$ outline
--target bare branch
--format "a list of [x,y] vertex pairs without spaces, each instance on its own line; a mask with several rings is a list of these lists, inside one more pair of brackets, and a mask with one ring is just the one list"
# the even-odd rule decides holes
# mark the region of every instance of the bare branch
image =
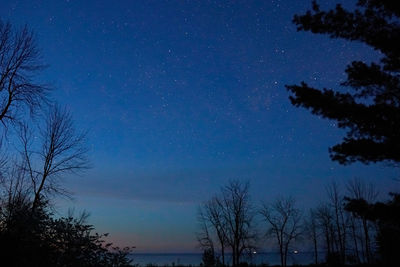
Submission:
[[41,62],[41,56],[36,44],[33,32],[28,29],[27,26],[19,30],[13,30],[10,23],[2,23],[0,20],[0,120],[6,128],[9,123],[19,122],[25,111],[29,111],[30,115],[33,115],[45,105],[47,105],[48,101],[47,96],[49,91],[48,87],[35,81],[35,75],[45,67]]
[[274,203],[268,204],[264,204],[260,212],[260,213],[269,226],[267,233],[267,237],[274,237],[277,241],[281,258],[281,265],[286,267],[287,261],[287,256],[290,244],[300,236],[301,232],[301,221],[302,215],[299,209],[295,208],[295,200],[291,197],[287,198],[280,198],[276,199]]
[[44,128],[41,130],[38,138],[40,143],[40,148],[37,152],[32,149],[32,134],[26,125],[20,126],[20,139],[23,146],[21,153],[24,160],[22,167],[29,174],[34,194],[33,209],[35,208],[42,197],[47,194],[53,194],[68,195],[68,192],[59,186],[58,180],[63,174],[70,173],[78,173],[90,167],[87,155],[88,150],[85,144],[85,133],[79,133],[74,129],[71,116],[66,110],[54,105],[50,110],[45,122]]

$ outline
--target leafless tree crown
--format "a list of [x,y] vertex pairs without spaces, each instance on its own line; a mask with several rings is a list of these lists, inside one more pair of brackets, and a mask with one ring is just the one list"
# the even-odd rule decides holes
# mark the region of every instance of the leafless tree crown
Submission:
[[289,197],[287,198],[280,198],[276,199],[273,203],[268,204],[264,204],[260,212],[264,219],[268,224],[267,237],[275,238],[278,244],[282,267],[287,265],[287,257],[290,246],[293,242],[295,240],[300,236],[302,228],[301,223],[301,219],[302,215],[300,210],[296,207],[294,198]]
[[26,26],[20,30],[14,31],[10,23],[4,23],[0,21],[0,120],[5,127],[9,123],[18,122],[24,110],[28,110],[32,115],[47,102],[47,98],[48,88],[42,84],[36,82],[35,77],[39,71],[45,67],[41,62],[41,57],[35,41],[34,34]]
[[199,210],[198,218],[200,225],[200,230],[198,237],[199,244],[204,248],[214,249],[217,243],[220,250],[222,265],[226,265],[225,253],[228,249],[232,254],[232,266],[238,266],[242,257],[247,252],[251,252],[255,247],[256,235],[254,225],[254,212],[252,204],[250,201],[249,190],[249,184],[238,181],[230,181],[229,184],[221,188],[221,192],[208,201],[204,203]]
[[32,133],[26,125],[21,126],[20,137],[23,149],[21,153],[24,159],[24,163],[22,167],[26,170],[30,178],[34,195],[33,205],[35,206],[43,194],[54,193],[64,193],[57,183],[57,178],[61,175],[67,173],[76,173],[89,167],[89,162],[87,158],[87,148],[85,144],[85,133],[78,133],[73,126],[73,122],[71,116],[68,111],[57,106],[53,106],[46,118],[44,126],[39,135],[39,145],[35,147],[32,143],[33,142]]

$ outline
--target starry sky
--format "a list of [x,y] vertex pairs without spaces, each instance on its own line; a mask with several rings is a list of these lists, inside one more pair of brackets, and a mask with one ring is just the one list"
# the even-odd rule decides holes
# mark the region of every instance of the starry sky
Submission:
[[[79,211],[85,209],[91,213],[90,221],[99,232],[110,232],[110,239],[119,245],[135,245],[137,252],[188,252],[196,250],[196,210],[199,204],[209,198],[231,179],[249,180],[254,203],[271,200],[280,195],[291,195],[297,197],[299,205],[306,208],[316,204],[324,197],[324,186],[333,180],[343,184],[349,179],[357,177],[374,182],[383,194],[399,185],[394,180],[399,172],[384,164],[341,166],[329,159],[328,147],[340,141],[344,133],[332,122],[313,116],[308,111],[291,107],[285,85],[304,81],[313,86],[337,88],[344,75],[345,66],[353,60],[360,59],[367,61],[376,60],[380,55],[363,45],[297,31],[291,20],[293,15],[305,12],[311,5],[310,1],[287,0],[243,1],[176,1],[34,0],[1,0],[0,18],[18,27],[26,24],[35,31],[45,61],[49,66],[39,78],[53,85],[52,97],[71,111],[78,129],[88,130],[89,155],[93,168],[79,176],[64,177],[65,187],[73,193],[73,201],[62,199],[56,203],[62,211],[72,207]],[[322,1],[322,7],[333,7],[337,1]]]

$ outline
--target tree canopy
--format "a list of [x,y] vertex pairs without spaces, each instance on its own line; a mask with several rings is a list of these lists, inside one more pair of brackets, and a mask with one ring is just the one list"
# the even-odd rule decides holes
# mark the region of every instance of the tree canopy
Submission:
[[[37,47],[33,32],[26,27],[19,29],[12,27],[10,23],[3,23],[0,19],[0,220],[0,262],[9,266],[132,266],[129,257],[130,247],[120,249],[105,241],[107,234],[102,235],[95,232],[95,227],[86,223],[87,213],[75,219],[72,214],[66,217],[59,217],[52,202],[55,195],[66,195],[66,190],[58,183],[65,173],[77,173],[89,167],[88,152],[86,145],[86,135],[75,128],[71,114],[65,109],[50,101],[48,88],[36,81],[40,70],[45,66],[41,64],[40,51]],[[7,137],[10,145],[2,146],[2,137]],[[6,135],[9,125],[13,131]],[[34,118],[28,115],[42,115]]]
[[382,57],[378,62],[368,63],[361,61],[354,61],[346,67],[347,80],[339,84],[349,90],[316,89],[303,82],[299,85],[286,85],[291,94],[290,99],[294,106],[309,109],[312,113],[337,122],[338,127],[346,130],[347,132],[341,143],[332,146],[329,150],[332,159],[342,164],[347,164],[359,161],[366,164],[376,162],[400,163],[400,13],[400,7],[396,1],[358,0],[355,10],[349,11],[339,4],[334,9],[327,11],[322,11],[315,0],[312,4],[312,9],[301,15],[295,15],[293,21],[297,26],[298,31],[308,31],[318,34],[325,34],[333,38],[337,38],[364,43],[380,53]]

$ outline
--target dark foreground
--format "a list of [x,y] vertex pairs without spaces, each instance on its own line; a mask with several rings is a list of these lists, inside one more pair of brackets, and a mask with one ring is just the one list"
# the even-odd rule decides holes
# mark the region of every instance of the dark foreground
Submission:
[[[286,266],[307,267],[385,267],[385,265],[379,264],[353,264],[339,265],[323,263],[324,264],[320,264],[316,265],[317,264],[300,265],[296,264],[288,265]],[[143,267],[200,267],[207,266],[202,264],[198,265],[184,265],[172,263],[171,264],[163,265],[152,264],[140,265],[134,265],[132,266]],[[262,264],[242,264],[237,267],[279,267],[282,265],[271,265],[264,263]]]

